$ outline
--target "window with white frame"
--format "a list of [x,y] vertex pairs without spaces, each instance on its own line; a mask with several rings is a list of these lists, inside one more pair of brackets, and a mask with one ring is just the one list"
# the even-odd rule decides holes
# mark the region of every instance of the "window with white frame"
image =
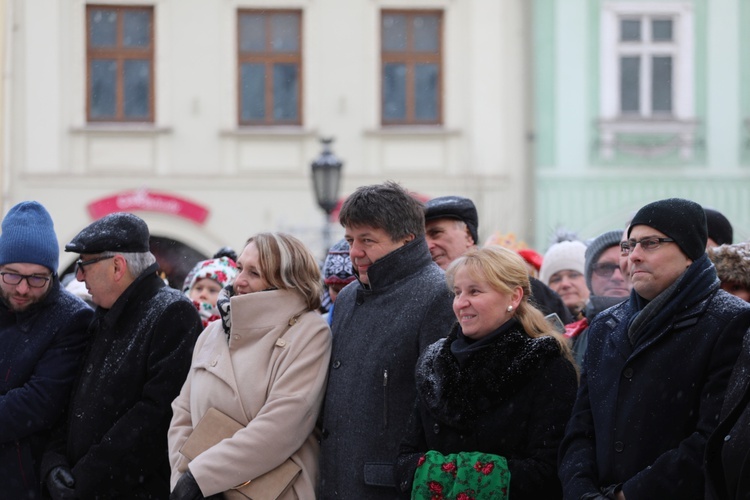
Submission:
[[684,147],[692,148],[695,127],[694,106],[694,16],[692,3],[686,2],[643,2],[610,1],[603,3],[601,16],[600,91],[600,134],[605,156],[612,157],[612,148],[618,133],[672,134],[676,136],[684,158],[692,153]]

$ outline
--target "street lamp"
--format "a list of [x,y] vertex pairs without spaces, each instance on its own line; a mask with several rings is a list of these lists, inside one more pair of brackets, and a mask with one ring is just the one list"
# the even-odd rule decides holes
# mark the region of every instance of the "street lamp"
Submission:
[[316,198],[318,204],[325,213],[325,223],[323,227],[323,240],[324,250],[326,253],[330,245],[330,230],[329,223],[330,215],[337,206],[340,181],[343,162],[331,152],[331,144],[334,138],[321,138],[320,141],[323,146],[323,150],[319,156],[311,163],[313,181]]

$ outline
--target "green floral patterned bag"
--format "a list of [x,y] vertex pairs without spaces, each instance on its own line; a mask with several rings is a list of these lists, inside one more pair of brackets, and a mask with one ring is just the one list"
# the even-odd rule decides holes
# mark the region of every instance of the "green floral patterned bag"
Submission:
[[510,478],[507,461],[504,457],[486,453],[474,452],[462,452],[457,454],[443,455],[435,451],[428,451],[419,461],[415,473],[411,496],[412,500],[454,500],[507,500]]

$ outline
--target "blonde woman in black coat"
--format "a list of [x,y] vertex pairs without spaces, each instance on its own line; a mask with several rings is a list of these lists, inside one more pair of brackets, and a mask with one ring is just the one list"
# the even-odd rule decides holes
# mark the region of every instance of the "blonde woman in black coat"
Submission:
[[[561,498],[561,490],[557,474],[557,450],[576,395],[577,375],[565,342],[556,334],[540,312],[529,303],[530,289],[528,274],[524,261],[515,253],[500,246],[471,251],[452,263],[446,273],[447,285],[454,293],[453,309],[458,321],[448,337],[431,345],[419,359],[416,372],[418,399],[407,436],[401,446],[396,473],[401,492],[416,498],[437,494],[460,498],[539,498]],[[432,472],[424,472],[429,465]]]

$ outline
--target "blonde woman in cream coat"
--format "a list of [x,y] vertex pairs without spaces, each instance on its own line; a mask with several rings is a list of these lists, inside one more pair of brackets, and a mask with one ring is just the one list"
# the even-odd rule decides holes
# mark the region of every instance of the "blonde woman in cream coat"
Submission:
[[[314,498],[318,471],[318,446],[313,431],[323,398],[331,349],[331,334],[326,322],[317,311],[320,304],[321,278],[315,258],[297,238],[281,233],[261,233],[250,238],[238,261],[239,274],[235,281],[228,309],[220,300],[222,320],[211,323],[200,336],[195,346],[191,369],[180,394],[172,404],[174,414],[168,434],[172,492],[170,499],[184,500],[201,498],[223,492],[272,470],[291,457],[303,470],[283,498]],[[190,462],[180,453],[180,449],[205,413],[213,407],[246,426],[231,437],[208,449]]]

